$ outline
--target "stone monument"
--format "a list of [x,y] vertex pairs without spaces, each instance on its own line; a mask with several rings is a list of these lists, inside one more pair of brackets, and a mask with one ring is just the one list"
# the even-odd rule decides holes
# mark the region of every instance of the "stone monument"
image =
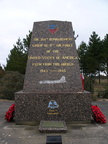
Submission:
[[81,123],[81,122],[85,123],[91,121],[91,111],[90,107],[91,103],[91,94],[88,92],[82,90],[82,87],[80,75],[80,71],[77,52],[76,50],[75,41],[73,33],[72,23],[64,21],[45,21],[41,22],[35,22],[33,28],[30,47],[29,51],[25,77],[23,89],[22,91],[15,93],[15,99],[16,109],[15,114],[16,124],[34,124],[39,121],[44,120],[64,120],[67,122],[77,122]]

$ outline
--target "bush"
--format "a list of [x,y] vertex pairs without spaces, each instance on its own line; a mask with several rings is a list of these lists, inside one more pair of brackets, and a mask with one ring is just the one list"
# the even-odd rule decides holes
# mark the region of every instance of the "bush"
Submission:
[[92,77],[84,76],[84,89],[92,93],[93,93],[93,87],[94,81]]
[[0,78],[2,78],[4,76],[5,72],[0,65]]
[[14,100],[14,91],[13,90],[5,89],[2,91],[3,96],[0,97],[3,99]]
[[103,97],[104,98],[108,99],[108,90],[106,90]]
[[4,76],[0,79],[0,96],[1,94],[0,98],[4,99],[13,100],[14,98],[14,93],[22,89],[23,87],[24,76],[18,72],[8,71],[6,71]]
[[99,98],[104,98],[108,99],[108,88],[106,88],[105,91],[99,92],[97,96]]

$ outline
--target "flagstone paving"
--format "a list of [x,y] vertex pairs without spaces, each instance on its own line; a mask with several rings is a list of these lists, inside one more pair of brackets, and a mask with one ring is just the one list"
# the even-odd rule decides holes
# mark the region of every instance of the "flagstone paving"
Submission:
[[[62,143],[65,144],[108,144],[108,122],[105,124],[91,123],[93,124],[85,124],[79,125],[67,124],[67,132],[65,133],[40,133],[39,130],[39,125],[35,126],[19,125],[15,125],[15,121],[10,123],[4,120],[4,117],[6,112],[11,105],[12,103],[13,105],[14,101],[0,101],[0,144],[46,144],[46,137],[50,135],[61,135],[62,137]],[[108,120],[108,101],[95,101],[97,102],[92,102],[93,105],[98,105],[104,114],[107,118]]]

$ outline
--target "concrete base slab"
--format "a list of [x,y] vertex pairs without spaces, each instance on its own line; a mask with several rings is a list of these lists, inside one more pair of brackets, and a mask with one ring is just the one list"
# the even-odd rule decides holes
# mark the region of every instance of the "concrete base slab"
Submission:
[[57,133],[61,132],[65,133],[67,131],[67,127],[65,121],[42,121],[40,122],[39,131],[42,132],[46,132],[44,133],[48,132],[52,132]]

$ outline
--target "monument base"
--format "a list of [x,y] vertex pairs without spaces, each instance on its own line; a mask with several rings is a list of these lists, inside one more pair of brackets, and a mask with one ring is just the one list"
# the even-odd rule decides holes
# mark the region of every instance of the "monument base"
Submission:
[[[35,125],[42,120],[49,121],[63,121],[75,123],[91,123],[91,93],[86,91],[82,92],[64,93],[33,93],[20,91],[20,92],[15,93],[15,118],[16,124],[20,124]],[[51,104],[52,100],[54,103],[55,101],[57,105],[53,105],[53,108]]]
[[48,133],[46,132],[50,133],[48,132],[53,133],[58,133],[63,132],[61,133],[66,133],[67,129],[67,127],[65,121],[42,121],[40,122],[39,131],[41,132]]

